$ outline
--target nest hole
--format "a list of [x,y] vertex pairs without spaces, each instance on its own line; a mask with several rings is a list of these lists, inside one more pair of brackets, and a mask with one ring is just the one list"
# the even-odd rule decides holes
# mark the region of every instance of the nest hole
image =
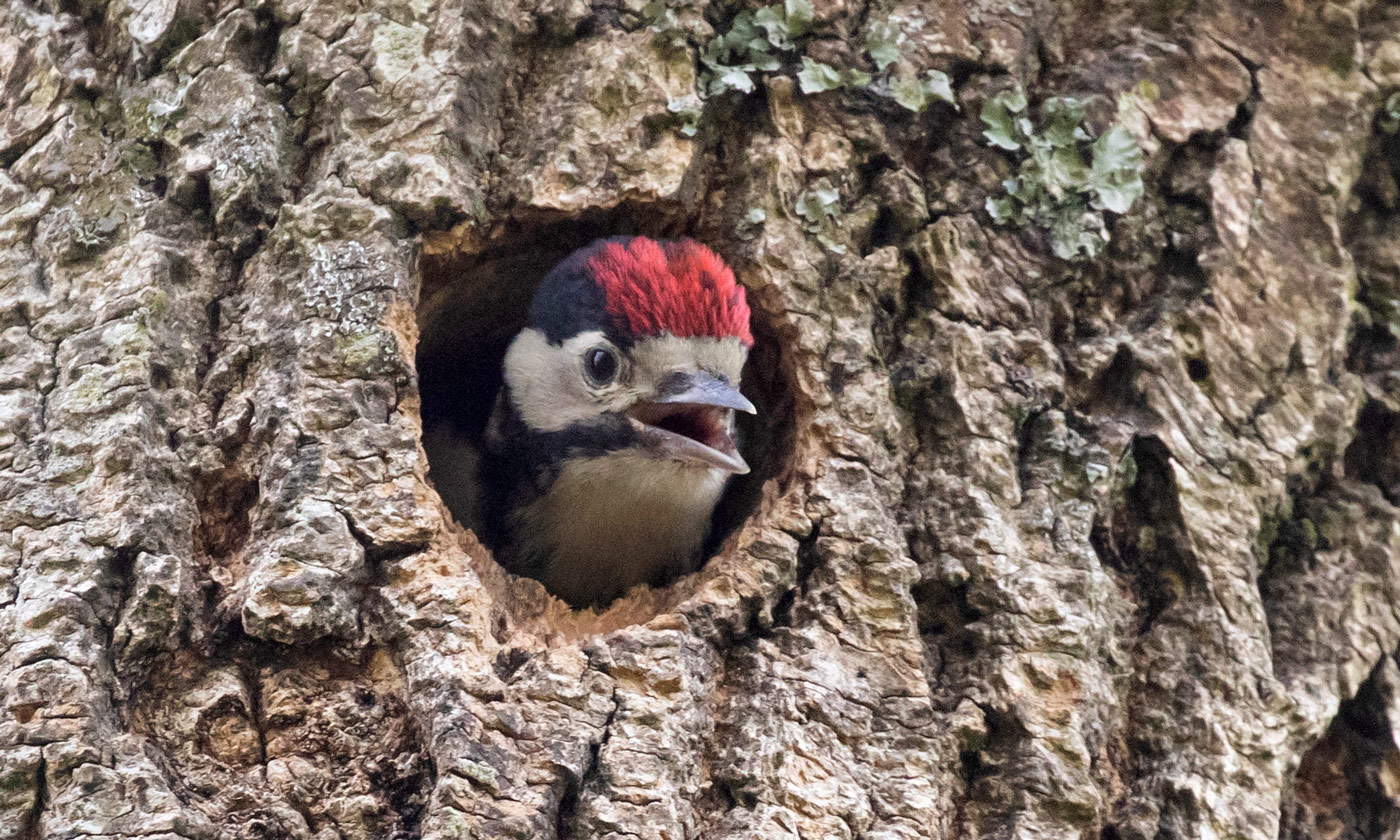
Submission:
[[[689,225],[667,219],[650,207],[630,211],[624,208],[586,218],[530,224],[517,222],[493,232],[488,243],[463,241],[450,233],[426,235],[419,261],[420,295],[417,314],[420,337],[416,359],[428,477],[457,522],[469,530],[493,553],[500,549],[491,523],[480,522],[476,502],[479,491],[475,475],[484,433],[502,382],[501,366],[509,344],[526,323],[527,313],[537,286],[551,268],[575,250],[603,237],[636,234],[669,239],[690,237],[705,243],[729,261],[742,285],[745,273],[725,252],[724,243],[692,233]],[[704,562],[757,510],[766,481],[787,473],[796,439],[793,393],[773,314],[750,292],[754,344],[744,369],[742,391],[758,409],[757,415],[738,414],[740,450],[752,470],[731,480],[715,511]]]

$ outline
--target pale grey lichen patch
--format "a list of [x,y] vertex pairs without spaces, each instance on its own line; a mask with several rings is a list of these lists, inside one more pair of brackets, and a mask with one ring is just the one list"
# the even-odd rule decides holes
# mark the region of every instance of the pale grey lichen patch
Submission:
[[284,112],[250,73],[231,67],[211,67],[198,74],[181,93],[180,105],[189,113],[173,134],[188,162],[203,157],[208,164],[193,163],[186,168],[206,180],[215,223],[224,236],[247,237],[259,223],[275,215],[286,194],[286,172],[293,155]]
[[371,43],[374,51],[374,69],[382,80],[393,86],[420,67],[426,72],[434,72],[428,68],[428,57],[425,53],[426,28],[419,24],[406,26],[390,21],[384,21],[375,28]]
[[539,68],[518,114],[513,144],[507,147],[506,191],[517,201],[529,208],[567,212],[612,207],[625,200],[648,202],[677,200],[695,152],[693,141],[668,129],[671,102],[695,93],[695,70],[687,55],[658,50],[647,31],[588,40]]

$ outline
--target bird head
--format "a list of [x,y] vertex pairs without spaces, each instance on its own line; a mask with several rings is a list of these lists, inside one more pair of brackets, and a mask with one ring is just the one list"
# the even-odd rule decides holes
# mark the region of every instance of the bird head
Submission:
[[744,474],[750,469],[739,452],[735,436],[735,411],[755,413],[754,405],[739,392],[741,372],[752,343],[745,293],[723,261],[706,247],[692,241],[658,241],[642,237],[621,237],[597,242],[572,254],[545,276],[530,307],[527,326],[512,342],[504,362],[505,395],[524,427],[533,434],[548,436],[559,447],[591,457],[616,453],[653,458],[721,473]]

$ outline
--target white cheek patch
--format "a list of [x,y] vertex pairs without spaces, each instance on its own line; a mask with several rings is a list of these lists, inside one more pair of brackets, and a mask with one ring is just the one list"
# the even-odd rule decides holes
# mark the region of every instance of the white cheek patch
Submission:
[[619,398],[620,386],[594,393],[583,380],[581,361],[583,351],[605,340],[602,331],[592,331],[572,337],[560,345],[551,344],[541,330],[525,329],[513,340],[504,360],[505,380],[510,383],[512,402],[526,424],[537,431],[558,431],[576,423],[594,418],[611,409],[611,403]]

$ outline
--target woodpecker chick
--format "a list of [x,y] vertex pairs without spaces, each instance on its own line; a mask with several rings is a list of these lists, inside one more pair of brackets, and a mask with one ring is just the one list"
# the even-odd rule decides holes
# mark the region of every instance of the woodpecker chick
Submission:
[[745,293],[720,257],[696,242],[623,237],[599,241],[572,254],[545,276],[530,307],[526,328],[512,341],[503,364],[503,385],[486,431],[481,468],[484,523],[494,531],[502,560],[511,571],[539,579],[552,593],[577,606],[607,602],[638,583],[655,583],[695,569],[709,533],[713,511],[730,477],[749,471],[735,438],[735,411],[756,412],[739,390],[741,371],[752,343]]

